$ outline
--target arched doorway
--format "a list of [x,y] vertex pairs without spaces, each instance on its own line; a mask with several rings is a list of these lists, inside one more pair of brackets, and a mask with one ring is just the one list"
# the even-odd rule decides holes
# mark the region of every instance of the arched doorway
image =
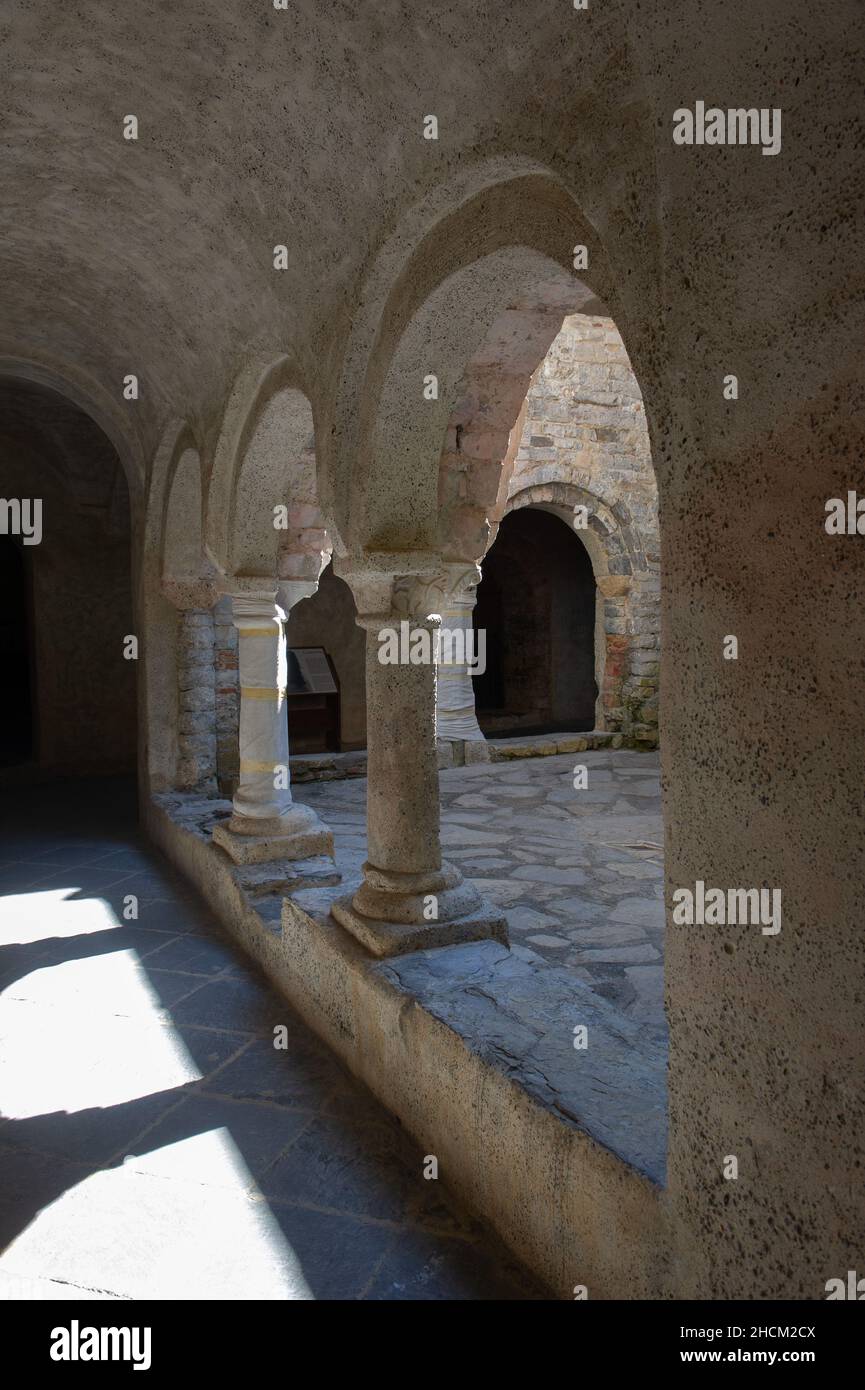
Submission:
[[598,688],[595,677],[595,635],[596,589],[590,556],[577,537],[560,518],[540,509],[526,508],[507,514],[483,563],[474,617],[475,630],[485,632],[486,670],[474,678],[477,715],[481,729],[488,734],[542,733],[559,730],[582,731],[593,729]]

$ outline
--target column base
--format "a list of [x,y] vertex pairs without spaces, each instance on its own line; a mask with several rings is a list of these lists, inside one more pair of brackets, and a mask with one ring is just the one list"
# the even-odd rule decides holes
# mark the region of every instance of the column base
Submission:
[[[505,945],[509,945],[506,918],[483,899],[473,885],[465,881],[454,867],[443,863],[441,870],[427,875],[400,875],[386,873],[367,863],[364,882],[353,896],[336,900],[331,907],[332,916],[376,957],[392,956],[430,948],[493,938]],[[436,914],[434,918],[427,916],[432,905]]]
[[226,823],[214,826],[212,839],[224,850],[236,864],[255,864],[278,860],[300,860],[322,855],[334,858],[333,835],[311,808],[295,804],[284,816],[261,818],[245,817],[236,813]]
[[347,930],[375,957],[382,958],[433,948],[493,938],[508,947],[507,923],[504,916],[484,902],[476,912],[444,922],[398,923],[367,917],[356,910],[351,896],[334,901],[331,908],[332,915],[341,927]]

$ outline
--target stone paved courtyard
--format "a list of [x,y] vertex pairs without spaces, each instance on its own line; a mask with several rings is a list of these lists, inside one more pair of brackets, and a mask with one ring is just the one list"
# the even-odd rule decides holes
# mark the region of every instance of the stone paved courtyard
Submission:
[[[507,914],[512,938],[550,961],[569,968],[634,1019],[654,1028],[663,1028],[663,860],[658,753],[605,749],[581,753],[530,758],[443,770],[440,775],[444,851]],[[297,786],[296,798],[315,806],[334,831],[338,861],[346,871],[359,869],[365,855],[365,778]],[[587,787],[574,789],[574,769],[579,763],[587,768]]]

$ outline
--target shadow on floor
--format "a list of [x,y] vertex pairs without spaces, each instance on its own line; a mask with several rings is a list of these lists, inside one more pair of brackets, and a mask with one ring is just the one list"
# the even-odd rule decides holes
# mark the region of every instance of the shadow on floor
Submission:
[[51,783],[17,791],[15,813],[0,821],[0,972],[4,1078],[0,1100],[0,1233],[7,1249],[0,1262],[0,1277],[93,1297],[521,1300],[549,1297],[449,1195],[443,1182],[424,1179],[424,1157],[395,1120],[332,1056],[214,924],[210,912],[137,831],[134,785],[108,779],[97,783]]

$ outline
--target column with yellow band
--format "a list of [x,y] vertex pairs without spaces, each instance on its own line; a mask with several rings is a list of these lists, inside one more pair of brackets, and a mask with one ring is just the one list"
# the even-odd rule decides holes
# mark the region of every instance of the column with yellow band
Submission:
[[332,852],[332,836],[312,809],[292,801],[289,772],[289,734],[286,705],[287,661],[285,630],[286,611],[274,590],[232,596],[232,616],[237,629],[240,700],[239,725],[239,780],[233,802],[233,814],[227,823],[214,826],[214,839],[237,863],[252,863],[278,859],[299,859]]
[[233,619],[238,632],[238,651],[240,698],[239,735],[239,781],[234,800],[233,828],[246,829],[245,824],[234,822],[281,820],[293,808],[288,773],[288,727],[284,702],[287,670],[284,625],[286,614],[273,593],[234,596],[232,603]]

